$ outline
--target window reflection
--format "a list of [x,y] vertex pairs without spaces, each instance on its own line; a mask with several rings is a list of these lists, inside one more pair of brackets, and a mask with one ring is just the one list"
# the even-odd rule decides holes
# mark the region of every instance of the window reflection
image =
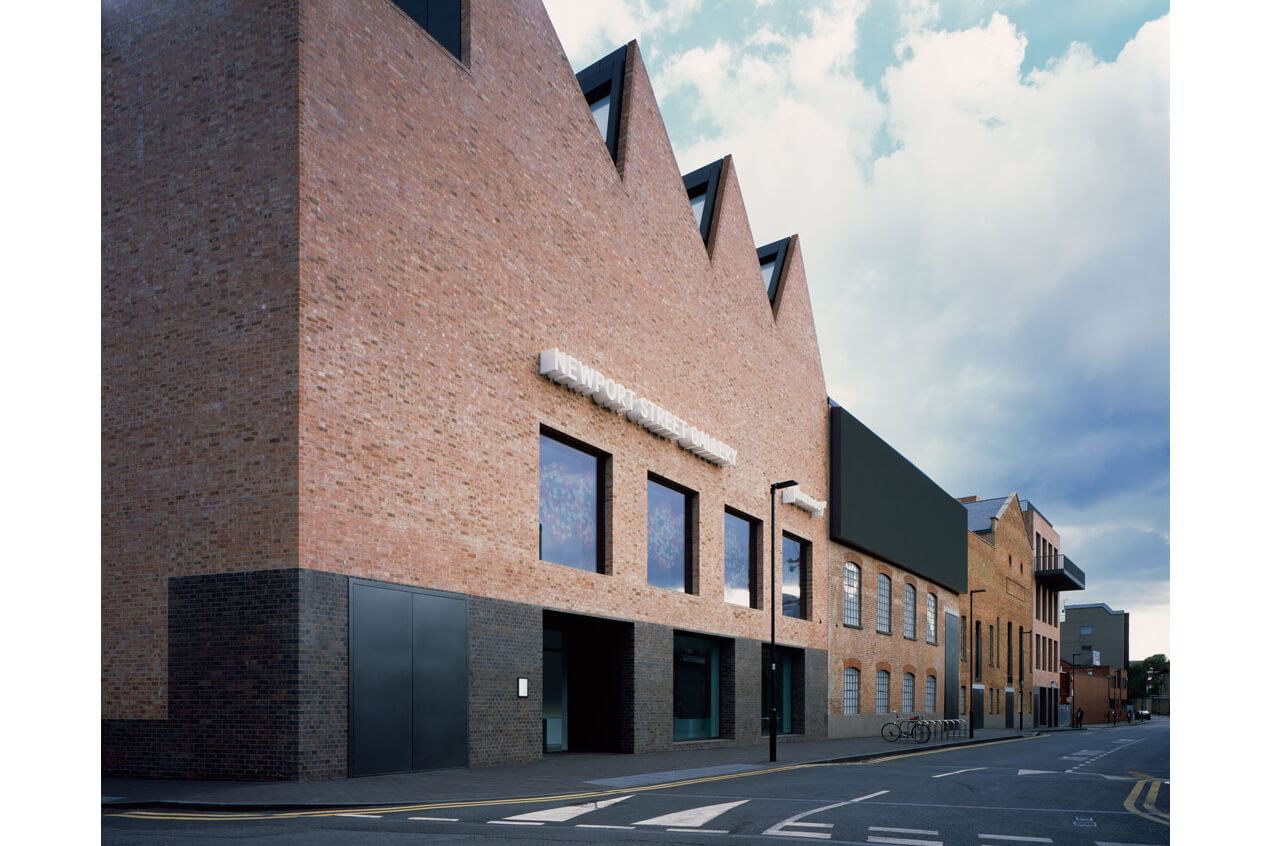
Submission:
[[599,458],[542,434],[540,438],[540,475],[539,508],[540,560],[595,572],[599,568]]
[[724,516],[725,548],[724,572],[725,578],[725,600],[730,603],[754,608],[753,584],[755,569],[755,524],[749,520],[728,512]]
[[784,564],[783,568],[782,605],[784,616],[799,618],[803,618],[805,611],[802,592],[805,550],[805,543],[784,535],[783,540],[783,554]]
[[687,495],[649,479],[648,484],[647,540],[647,577],[649,585],[685,592],[689,592],[687,560]]

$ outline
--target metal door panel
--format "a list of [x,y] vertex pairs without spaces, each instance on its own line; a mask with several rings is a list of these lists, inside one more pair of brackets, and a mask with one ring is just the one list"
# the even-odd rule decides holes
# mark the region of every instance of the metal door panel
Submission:
[[944,640],[944,710],[943,715],[945,719],[954,719],[959,717],[959,646],[960,642],[959,617],[952,613],[945,613]]
[[413,600],[413,769],[467,766],[467,604],[465,598],[422,593],[415,593]]
[[409,593],[354,583],[350,585],[349,627],[350,689],[350,771],[353,776],[381,773],[408,771],[412,768],[409,740],[411,732],[411,606]]

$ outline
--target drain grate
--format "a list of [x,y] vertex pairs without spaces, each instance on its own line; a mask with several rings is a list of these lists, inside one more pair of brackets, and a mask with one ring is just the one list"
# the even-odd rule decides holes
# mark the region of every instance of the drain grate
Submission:
[[1078,816],[1074,818],[1073,825],[1074,827],[1095,828],[1098,826],[1092,817],[1080,817]]

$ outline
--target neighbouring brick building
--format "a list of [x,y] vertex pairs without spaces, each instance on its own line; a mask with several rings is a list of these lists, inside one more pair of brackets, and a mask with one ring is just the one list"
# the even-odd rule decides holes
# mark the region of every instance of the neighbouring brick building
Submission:
[[1127,720],[1128,690],[1128,675],[1126,670],[1116,667],[1074,665],[1063,659],[1060,665],[1061,680],[1060,687],[1063,703],[1070,706],[1070,714],[1074,717],[1083,708],[1083,724],[1098,723],[1115,723]]
[[966,585],[965,511],[960,504],[846,410],[833,403],[830,414],[829,627],[830,660],[829,729],[831,736],[875,735],[894,712],[937,718],[960,716],[957,692],[963,676],[957,656]]
[[1025,655],[1033,613],[1034,584],[1031,539],[1017,494],[987,501],[972,497],[962,498],[968,522],[968,579],[970,591],[982,591],[974,595],[972,612],[967,601],[964,622],[967,633],[961,662],[970,685],[962,685],[962,695],[973,696],[972,709],[975,727],[1008,728],[1018,726],[1018,713],[1032,714],[1032,703],[1027,691],[1033,689],[1031,663]]
[[[774,671],[778,733],[824,737],[843,700],[846,668],[864,669],[863,695],[884,667],[896,680],[885,710],[898,710],[906,673],[924,710],[955,711],[956,662],[945,668],[964,584],[964,543],[948,544],[949,498],[926,479],[915,498],[900,490],[881,498],[933,539],[902,540],[895,512],[878,535],[824,518],[867,480],[870,465],[838,464],[829,505],[829,438],[841,410],[828,404],[798,237],[754,249],[736,167],[728,157],[681,176],[635,42],[575,75],[538,0],[401,3],[384,0],[297,0],[269,4],[114,4],[103,7],[102,753],[107,774],[304,779],[531,760],[553,750],[637,751],[756,742],[767,728],[769,673]],[[860,627],[843,633],[845,566],[861,566]],[[877,632],[877,579],[890,578],[891,634]],[[776,654],[769,654],[773,540],[779,557]],[[936,709],[923,707],[933,677]],[[863,730],[838,721],[835,735]]]
[[1085,574],[1060,550],[1060,537],[1052,525],[1031,502],[1024,499],[1021,503],[1025,523],[1033,546],[1035,608],[1033,613],[1031,645],[1033,658],[1031,662],[1034,681],[1033,703],[1037,726],[1055,726],[1059,724],[1060,674],[1060,619],[1059,592],[1085,589]]

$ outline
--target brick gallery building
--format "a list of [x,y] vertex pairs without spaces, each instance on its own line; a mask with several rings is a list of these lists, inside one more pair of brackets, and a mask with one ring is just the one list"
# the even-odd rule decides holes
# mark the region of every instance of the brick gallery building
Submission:
[[[681,175],[635,42],[575,76],[539,0],[399,3],[377,0],[178,4],[150,1],[103,7],[102,767],[108,774],[307,779],[531,760],[555,751],[638,751],[757,742],[765,731],[810,738],[875,732],[879,716],[896,710],[956,714],[966,553],[962,507],[827,396],[798,237],[756,248],[732,159]],[[769,726],[771,673],[778,725]]]

